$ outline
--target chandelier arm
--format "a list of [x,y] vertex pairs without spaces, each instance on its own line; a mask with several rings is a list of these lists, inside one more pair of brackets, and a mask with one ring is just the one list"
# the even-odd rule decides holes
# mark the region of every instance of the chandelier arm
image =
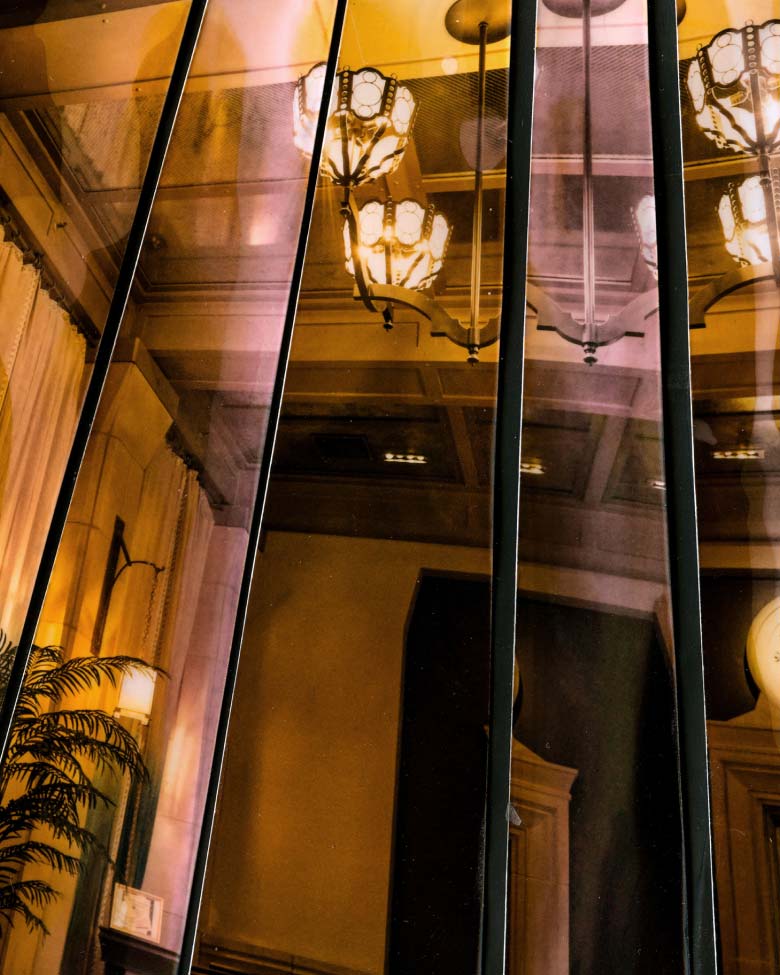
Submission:
[[768,155],[770,151],[769,147],[777,148],[776,144],[778,137],[778,133],[780,133],[780,119],[773,125],[773,126],[769,133],[765,138],[767,149]]
[[[407,307],[421,314],[431,322],[431,334],[442,335],[452,339],[456,344],[468,347],[469,343],[468,338],[469,328],[464,326],[457,320],[451,317],[438,302],[421,292],[395,285],[370,284],[368,291],[369,297],[375,301],[382,301]],[[356,298],[363,298],[358,294],[356,288]]]
[[[526,282],[526,303],[537,315],[537,327],[541,330],[559,330],[559,326],[564,329],[567,333],[572,334],[578,329],[582,329],[581,324],[575,320],[571,314],[565,311],[537,285]],[[579,337],[576,341],[580,341]]]
[[341,208],[341,214],[344,218],[347,226],[357,295],[370,312],[375,313],[381,312],[370,298],[370,291],[369,274],[359,244],[359,217],[357,207],[347,186]]
[[652,314],[658,310],[659,298],[657,290],[653,288],[636,296],[617,313],[598,326],[598,346],[610,345],[624,337],[645,337],[644,323]]
[[689,323],[691,328],[702,328],[706,326],[705,316],[709,310],[723,298],[747,286],[769,281],[774,281],[774,268],[771,260],[762,264],[737,268],[722,275],[694,293],[690,299],[689,308]]

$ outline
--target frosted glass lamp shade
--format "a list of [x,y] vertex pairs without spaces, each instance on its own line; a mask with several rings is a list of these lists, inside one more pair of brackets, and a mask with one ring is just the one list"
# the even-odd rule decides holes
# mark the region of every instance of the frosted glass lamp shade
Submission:
[[780,20],[770,20],[759,26],[749,24],[740,29],[729,29],[719,32],[707,45],[700,48],[687,73],[686,82],[698,127],[720,147],[750,154],[772,153],[780,149]]
[[123,674],[120,686],[119,698],[115,711],[115,715],[136,720],[145,725],[148,724],[152,710],[157,676],[157,672],[149,668],[135,667]]
[[[322,169],[336,185],[355,187],[395,171],[411,136],[416,106],[410,90],[375,69],[366,67],[356,72],[346,69],[337,73],[338,88],[331,102],[322,159]],[[317,64],[297,82],[293,107],[294,142],[304,155],[311,157],[325,76],[325,64]]]
[[[367,272],[369,284],[393,285],[413,290],[423,290],[431,286],[442,266],[451,234],[451,228],[446,218],[431,205],[424,207],[410,198],[397,202],[389,200],[384,204],[377,200],[367,202],[358,212],[358,239],[355,243]],[[345,220],[344,233],[346,268],[354,276],[354,259],[348,224]]]

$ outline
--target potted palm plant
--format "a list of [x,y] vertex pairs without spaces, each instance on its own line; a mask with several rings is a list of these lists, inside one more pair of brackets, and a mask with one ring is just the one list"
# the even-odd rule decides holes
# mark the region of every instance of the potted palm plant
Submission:
[[[20,916],[30,929],[48,933],[43,917],[44,908],[60,895],[48,880],[34,877],[36,864],[72,875],[79,874],[83,853],[100,848],[97,838],[84,824],[88,810],[113,804],[113,799],[95,785],[95,777],[105,771],[130,775],[136,782],[147,774],[136,740],[120,722],[100,708],[62,708],[62,698],[98,687],[106,681],[116,687],[124,674],[149,666],[136,658],[121,656],[64,658],[61,648],[34,646],[16,710],[6,758],[0,770],[0,918],[11,925]],[[0,701],[7,687],[16,647],[0,632]]]

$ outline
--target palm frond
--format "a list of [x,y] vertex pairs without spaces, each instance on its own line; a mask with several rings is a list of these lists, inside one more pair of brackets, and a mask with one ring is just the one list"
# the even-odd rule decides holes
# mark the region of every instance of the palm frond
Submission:
[[[0,917],[11,923],[20,915],[30,929],[49,933],[41,913],[60,894],[46,881],[24,876],[21,871],[43,865],[68,875],[79,873],[82,855],[89,849],[108,854],[93,832],[82,825],[84,810],[113,804],[113,798],[95,785],[94,775],[108,772],[142,782],[149,777],[136,740],[120,722],[101,709],[58,707],[62,699],[108,684],[117,687],[122,676],[136,669],[152,669],[141,660],[125,656],[102,658],[82,657],[65,660],[62,649],[56,646],[33,647],[16,711],[5,762],[0,772]],[[0,630],[0,693],[6,689],[17,649]],[[64,843],[66,850],[34,837],[38,828],[46,828],[55,842]]]
[[0,873],[13,876],[18,871],[18,867],[26,864],[43,863],[55,869],[73,876],[77,875],[81,869],[81,860],[77,857],[67,854],[50,844],[32,840],[0,847]]

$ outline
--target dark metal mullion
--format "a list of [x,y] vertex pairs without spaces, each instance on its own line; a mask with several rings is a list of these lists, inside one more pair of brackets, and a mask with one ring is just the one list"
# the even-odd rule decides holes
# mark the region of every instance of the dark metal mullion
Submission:
[[311,163],[302,213],[298,243],[293,269],[273,391],[270,402],[266,436],[257,481],[257,492],[249,531],[247,552],[241,582],[221,708],[217,727],[213,758],[204,807],[204,812],[187,913],[178,975],[189,975],[195,951],[198,922],[227,741],[228,732],[255,561],[258,548],[289,359],[322,155],[348,0],[337,0],[323,88],[323,92],[313,146]]
[[96,354],[50,524],[5,695],[0,706],[0,759],[5,757],[14,714],[40,617],[85,451],[94,421],[133,282],[168,147],[209,0],[192,0],[166,94],[133,219],[125,247],[101,339]]
[[508,99],[508,138],[503,277],[493,495],[493,577],[491,595],[491,691],[488,758],[483,922],[482,927],[482,975],[503,975],[505,968],[507,917],[508,821],[511,768],[513,695],[517,602],[520,466],[524,365],[524,350],[534,82],[536,46],[536,0],[513,0]]
[[659,306],[665,470],[676,681],[684,855],[684,907],[686,970],[694,975],[714,975],[717,969],[717,954],[704,681],[701,629],[688,314],[688,290],[681,117],[675,0],[648,0],[651,102],[658,253]]

